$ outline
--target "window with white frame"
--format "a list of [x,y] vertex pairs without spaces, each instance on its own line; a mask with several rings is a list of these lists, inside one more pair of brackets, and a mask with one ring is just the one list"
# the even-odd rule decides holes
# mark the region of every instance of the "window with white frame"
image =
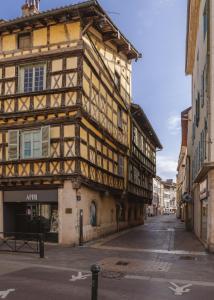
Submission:
[[41,91],[45,89],[46,81],[46,65],[44,64],[41,64],[37,65],[28,65],[20,67],[19,86],[20,93],[21,92],[26,92],[24,93],[30,92]]
[[8,132],[8,156],[9,160],[25,159],[42,158],[49,157],[50,151],[50,127],[48,126],[44,126],[46,127],[42,127],[39,129],[22,131],[16,130],[12,130]]
[[41,130],[36,130],[34,131],[29,131],[23,132],[21,133],[22,147],[22,158],[26,158],[24,159],[31,158],[36,158],[41,157],[41,145],[42,147],[41,138]]

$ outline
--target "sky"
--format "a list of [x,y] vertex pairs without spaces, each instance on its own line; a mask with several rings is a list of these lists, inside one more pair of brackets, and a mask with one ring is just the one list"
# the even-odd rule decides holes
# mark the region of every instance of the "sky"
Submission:
[[[157,174],[164,179],[175,178],[181,139],[180,124],[180,112],[191,105],[191,86],[190,77],[185,77],[185,52],[187,0],[99,0],[100,3],[109,14],[115,23],[143,56],[138,62],[133,62],[133,101],[141,105],[151,122],[164,148],[164,149],[157,154]],[[1,2],[0,18],[7,19],[15,18],[21,14],[21,5],[26,1],[22,0],[9,0]],[[74,0],[41,0],[41,10],[45,10],[82,1]]]

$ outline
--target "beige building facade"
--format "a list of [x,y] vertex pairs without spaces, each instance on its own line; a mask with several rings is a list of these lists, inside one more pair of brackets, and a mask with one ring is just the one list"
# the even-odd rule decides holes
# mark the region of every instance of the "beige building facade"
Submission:
[[194,230],[197,236],[208,250],[214,252],[214,192],[213,188],[214,184],[214,145],[213,141],[214,135],[214,86],[213,81],[214,77],[214,34],[213,30],[214,26],[214,3],[210,0],[189,0],[188,5],[187,48],[186,57],[186,74],[192,76],[192,134],[191,157],[191,190],[194,203]]

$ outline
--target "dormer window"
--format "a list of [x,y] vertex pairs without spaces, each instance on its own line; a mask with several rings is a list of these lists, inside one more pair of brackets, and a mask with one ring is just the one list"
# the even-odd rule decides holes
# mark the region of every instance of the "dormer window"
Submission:
[[31,33],[26,33],[24,34],[20,34],[18,37],[18,49],[27,49],[31,48]]

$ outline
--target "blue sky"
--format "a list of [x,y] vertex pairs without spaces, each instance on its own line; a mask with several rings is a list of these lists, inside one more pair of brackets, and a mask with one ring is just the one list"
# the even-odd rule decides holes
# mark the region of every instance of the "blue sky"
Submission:
[[[186,15],[187,5],[187,0],[100,0],[101,5],[109,12],[111,17],[120,29],[143,55],[142,59],[133,65],[133,100],[142,106],[152,123],[165,149],[158,153],[158,175],[164,178],[175,178],[178,154],[180,147],[180,112],[189,106],[191,102],[191,97],[190,78],[186,77],[184,72],[185,64]],[[21,15],[20,8],[25,0],[9,0],[1,2],[0,18],[10,19]],[[44,10],[78,2],[74,0],[41,0],[41,9]]]

